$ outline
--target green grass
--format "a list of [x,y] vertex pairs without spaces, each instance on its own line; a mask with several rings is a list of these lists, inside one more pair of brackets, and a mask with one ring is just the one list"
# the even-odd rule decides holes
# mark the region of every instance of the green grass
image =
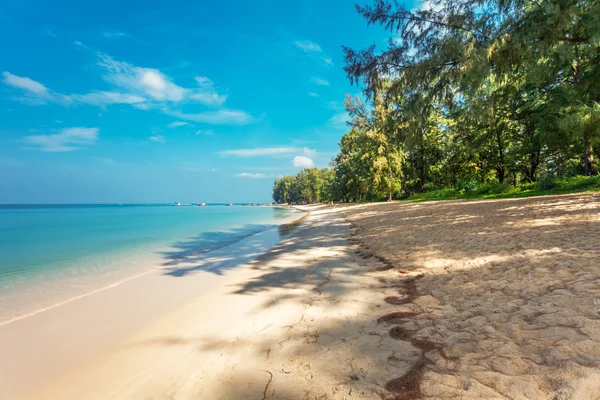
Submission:
[[587,177],[583,176],[574,177],[559,179],[554,179],[550,177],[545,177],[541,179],[536,183],[531,183],[514,186],[496,183],[485,183],[477,185],[468,189],[441,189],[411,196],[403,201],[429,201],[440,200],[469,199],[492,199],[513,198],[559,194],[575,193],[595,191],[600,191],[600,176]]

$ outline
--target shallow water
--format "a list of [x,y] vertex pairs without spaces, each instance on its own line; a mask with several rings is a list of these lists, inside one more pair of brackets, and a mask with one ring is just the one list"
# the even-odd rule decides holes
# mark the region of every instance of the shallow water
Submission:
[[292,211],[280,208],[209,205],[205,207],[160,205],[51,205],[47,206],[0,206],[0,318],[0,322],[100,288],[195,255],[206,253],[235,243],[248,236],[273,228],[291,217]]

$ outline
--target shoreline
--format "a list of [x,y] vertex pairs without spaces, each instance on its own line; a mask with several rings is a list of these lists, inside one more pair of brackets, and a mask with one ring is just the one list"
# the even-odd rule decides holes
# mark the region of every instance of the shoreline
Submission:
[[[149,269],[126,276],[122,277],[118,277],[116,281],[110,282],[106,282],[101,286],[81,294],[77,294],[64,300],[27,312],[11,317],[5,320],[0,320],[0,328],[11,323],[30,317],[82,298],[113,288],[117,287],[127,282],[169,267],[170,264],[177,263],[185,260],[188,257],[184,257],[172,261],[168,263],[161,262],[159,257],[152,258],[150,255],[148,259],[142,262],[147,261],[158,264],[153,268]],[[297,218],[293,214],[288,217],[282,222],[269,229],[273,230],[281,229],[281,226],[291,224],[303,219],[308,213],[299,209],[294,210],[305,213],[302,217]],[[223,246],[202,253],[202,255],[208,255],[212,252],[230,246],[234,246],[241,241],[252,236],[259,235],[266,231],[261,231],[245,236],[238,237],[236,241],[232,243],[228,243]],[[60,285],[70,282],[59,279],[52,283]],[[91,275],[86,278],[92,280],[93,276]]]
[[[293,214],[280,224],[270,229],[245,237],[234,243],[209,252],[179,260],[168,265],[163,265],[58,303],[0,323],[0,398],[29,398],[26,392],[43,384],[101,354],[144,327],[198,298],[208,297],[213,290],[229,276],[236,274],[235,270],[261,256],[283,239],[279,231],[280,227],[304,218]],[[36,365],[35,373],[30,373],[31,365]]]
[[[347,227],[337,213],[306,207],[310,214],[289,223],[294,231],[273,247],[233,270],[216,276],[201,272],[184,277],[193,288],[208,278],[212,280],[210,291],[204,290],[202,296],[193,296],[160,316],[154,317],[138,329],[125,334],[121,332],[114,344],[80,361],[36,386],[35,390],[22,398],[73,398],[84,399],[179,398],[245,398],[247,393],[260,393],[273,391],[273,384],[279,379],[275,371],[271,372],[274,380],[265,389],[263,368],[258,366],[264,361],[273,362],[293,350],[297,342],[316,343],[318,332],[306,339],[302,326],[318,316],[309,317],[310,311],[319,312],[321,303],[325,304],[325,287],[334,269],[346,267],[346,262],[338,263],[340,252],[346,254]],[[230,362],[237,364],[242,361],[248,365],[257,365],[249,372],[252,377],[243,374],[236,378],[219,377],[222,373],[239,372],[236,367],[232,372]],[[231,379],[241,379],[239,391],[226,384]],[[206,376],[206,386],[199,388],[194,384],[200,379],[198,373]],[[176,396],[168,395],[174,389],[184,390]],[[263,350],[262,338],[271,343]],[[351,262],[353,255],[345,255],[343,259]],[[4,374],[0,360],[0,378]],[[189,382],[180,387],[180,379]],[[4,341],[0,329],[0,346]],[[353,276],[358,285],[361,278]],[[324,281],[320,285],[313,280]],[[79,326],[78,335],[83,335]]]

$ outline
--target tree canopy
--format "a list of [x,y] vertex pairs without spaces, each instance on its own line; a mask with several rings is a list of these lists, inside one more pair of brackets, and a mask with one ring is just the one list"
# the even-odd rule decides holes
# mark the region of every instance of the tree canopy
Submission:
[[596,0],[558,0],[537,2],[521,0],[427,0],[420,9],[409,10],[396,1],[376,0],[371,4],[356,7],[368,24],[381,24],[394,38],[381,50],[374,45],[364,49],[343,48],[346,64],[344,69],[351,82],[362,87],[365,100],[347,98],[345,104],[350,120],[347,133],[341,138],[339,154],[333,159],[330,170],[320,170],[319,174],[332,179],[325,193],[311,187],[321,187],[317,176],[306,171],[300,172],[317,180],[296,190],[307,192],[296,197],[308,202],[334,197],[338,201],[353,201],[384,196],[388,199],[438,188],[454,188],[473,182],[494,182],[513,185],[537,181],[541,175],[565,176],[597,174],[593,151],[600,141],[600,2]]

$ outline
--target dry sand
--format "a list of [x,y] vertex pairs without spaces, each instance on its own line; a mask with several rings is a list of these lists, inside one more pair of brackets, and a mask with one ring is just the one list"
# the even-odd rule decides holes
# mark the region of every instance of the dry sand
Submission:
[[399,398],[600,399],[600,195],[587,194],[524,199],[492,201],[370,205],[345,213],[356,227],[356,240],[362,245],[362,257],[378,256],[389,269],[381,279],[382,285],[398,292],[385,300],[396,305],[390,314],[379,316],[390,335],[421,350],[411,369],[385,385]]
[[[315,207],[297,231],[259,258],[218,274],[191,267],[179,279],[180,284],[156,295],[158,299],[174,296],[180,300],[167,301],[170,308],[125,333],[96,352],[63,362],[60,351],[70,354],[67,348],[49,350],[52,357],[37,354],[53,346],[45,335],[43,346],[18,339],[19,325],[35,331],[36,318],[16,322],[10,337],[0,326],[0,398],[51,399],[401,399],[428,398],[596,399],[600,390],[600,195],[582,195],[500,201],[378,204],[344,207]],[[102,316],[96,324],[91,300],[87,327],[72,324],[69,331],[61,331],[63,346],[70,340],[82,344],[111,321]],[[187,287],[184,294],[210,280],[210,292],[188,297],[173,292],[174,287]],[[14,372],[11,363],[29,366],[36,379],[23,379],[24,367]],[[2,386],[8,383],[19,396],[2,397]],[[125,306],[119,316],[120,323],[136,310]],[[122,289],[111,292],[118,299],[127,300]],[[68,365],[53,373],[52,361]]]

